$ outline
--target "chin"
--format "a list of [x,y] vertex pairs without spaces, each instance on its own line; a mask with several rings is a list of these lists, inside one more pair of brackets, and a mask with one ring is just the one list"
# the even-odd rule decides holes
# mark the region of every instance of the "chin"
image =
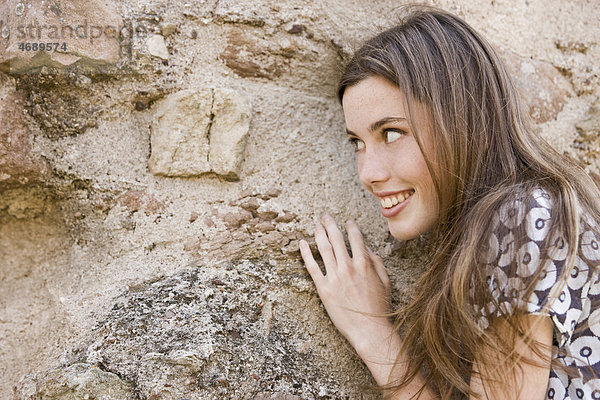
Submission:
[[419,236],[420,232],[418,230],[410,229],[404,229],[393,226],[395,224],[390,224],[388,225],[390,233],[396,240],[401,241],[413,239]]

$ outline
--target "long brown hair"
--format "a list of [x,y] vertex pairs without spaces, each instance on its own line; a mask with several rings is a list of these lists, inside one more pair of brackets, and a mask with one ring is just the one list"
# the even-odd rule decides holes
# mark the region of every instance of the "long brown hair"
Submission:
[[[403,336],[402,350],[408,360],[405,376],[391,388],[397,389],[408,383],[419,373],[424,373],[426,380],[444,399],[459,395],[473,395],[470,385],[474,357],[484,345],[502,355],[510,371],[514,370],[521,357],[514,349],[517,335],[539,356],[542,351],[524,329],[518,312],[504,313],[503,318],[513,329],[514,337],[503,337],[492,323],[484,332],[478,324],[480,317],[473,311],[475,306],[495,301],[486,288],[483,259],[491,229],[490,217],[518,193],[529,192],[541,187],[550,195],[554,207],[549,237],[562,236],[568,245],[568,257],[560,278],[566,281],[575,262],[579,241],[579,205],[596,221],[600,221],[600,193],[593,181],[577,163],[556,151],[532,130],[527,114],[522,111],[516,89],[494,49],[466,23],[450,13],[427,6],[407,7],[399,24],[367,41],[353,56],[347,65],[340,82],[338,96],[341,102],[345,89],[369,77],[380,76],[396,84],[405,96],[409,121],[414,120],[414,103],[421,103],[426,109],[434,145],[435,166],[425,158],[437,192],[440,212],[438,223],[429,236],[430,264],[415,288],[414,299],[396,312],[396,326]],[[529,298],[542,271],[539,267],[528,281],[521,298]],[[410,127],[421,149],[422,135],[412,123]],[[479,372],[483,380],[493,380],[485,371],[493,366],[483,365]],[[520,245],[516,237],[515,249]]]

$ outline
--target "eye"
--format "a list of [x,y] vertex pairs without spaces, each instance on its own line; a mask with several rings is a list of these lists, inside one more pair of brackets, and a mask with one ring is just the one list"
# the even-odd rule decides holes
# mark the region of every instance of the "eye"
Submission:
[[354,146],[356,152],[357,151],[361,150],[365,147],[363,141],[357,138],[353,137],[349,137],[348,139],[350,143]]
[[406,132],[401,130],[395,129],[387,129],[383,132],[386,143],[390,143],[395,141],[406,134]]

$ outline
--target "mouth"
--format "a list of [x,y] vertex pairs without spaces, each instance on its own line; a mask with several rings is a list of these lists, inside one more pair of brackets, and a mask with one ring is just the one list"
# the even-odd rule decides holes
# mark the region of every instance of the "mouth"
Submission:
[[415,193],[414,189],[410,189],[396,194],[384,197],[380,199],[381,205],[383,209],[390,209],[401,203],[402,203],[408,199]]
[[410,203],[411,199],[415,192],[414,188],[397,193],[388,195],[380,198],[381,206],[381,212],[384,218],[391,218],[397,215]]

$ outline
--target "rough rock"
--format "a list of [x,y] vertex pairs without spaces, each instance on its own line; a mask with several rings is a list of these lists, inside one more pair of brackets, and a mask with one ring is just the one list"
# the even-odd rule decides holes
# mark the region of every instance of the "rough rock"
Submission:
[[298,396],[277,392],[274,393],[270,392],[262,392],[257,394],[254,398],[254,400],[302,400],[302,398]]
[[600,154],[600,102],[599,102],[591,106],[583,120],[577,123],[576,126],[578,136],[572,145],[580,152],[580,157],[584,163],[591,164]]
[[4,87],[0,86],[0,187],[19,186],[31,183],[42,182],[49,172],[48,164],[38,155],[32,153],[32,138],[27,121],[22,111],[25,100],[22,94],[16,92],[14,86],[8,84]]
[[152,152],[148,165],[151,172],[156,175],[189,177],[211,172],[217,173],[227,179],[238,180],[249,126],[251,113],[249,101],[235,90],[216,88],[218,89],[188,89],[171,94],[157,106],[152,127],[151,146]]
[[242,208],[253,213],[253,215],[257,213],[256,212],[260,206],[260,204],[257,198],[255,197],[248,197],[243,199],[242,199],[239,204],[241,208]]
[[169,54],[163,35],[152,35],[146,40],[146,44],[148,52],[152,55],[160,58],[164,60],[168,60]]
[[77,363],[63,368],[59,368],[29,376],[21,380],[15,388],[15,398],[21,400],[35,400],[39,399],[54,400],[87,399],[110,400],[133,400],[137,398],[133,390],[133,384],[123,380],[113,373],[106,372],[95,366],[84,363]]
[[[80,364],[118,377],[123,383],[132,382],[135,399],[166,400],[297,396],[304,399],[370,399],[359,391],[362,384],[372,383],[368,371],[330,322],[299,254],[298,241],[307,239],[317,261],[321,262],[313,236],[315,222],[326,212],[340,223],[349,217],[358,222],[366,244],[383,257],[394,285],[395,304],[404,303],[413,296],[412,285],[426,269],[422,240],[399,243],[391,236],[376,201],[356,176],[356,157],[345,137],[343,111],[335,95],[342,64],[365,38],[394,23],[398,0],[365,1],[219,0],[194,1],[120,0],[105,8],[104,1],[4,0],[0,2],[0,68],[8,69],[6,48],[15,38],[14,22],[39,15],[40,8],[50,11],[38,21],[53,24],[62,11],[66,26],[87,21],[90,29],[98,12],[123,23],[118,45],[94,40],[92,49],[47,55],[72,59],[28,59],[21,53],[21,68],[37,65],[37,69],[0,73],[2,152],[0,169],[16,165],[29,182],[11,181],[16,186],[0,190],[0,399],[16,399],[14,388],[27,373],[42,394],[49,372]],[[590,108],[599,97],[600,9],[593,1],[529,0],[525,2],[433,0],[429,3],[460,14],[492,44],[515,55],[514,68],[532,104],[535,126],[558,149],[583,158],[591,173],[600,171],[597,113]],[[219,88],[238,91],[222,105],[233,110],[238,95],[251,99],[251,122],[241,158],[227,154],[227,171],[216,172],[212,164],[211,129],[219,123],[215,94]],[[184,106],[174,100],[163,110],[170,120],[158,125],[157,110],[179,91],[205,92],[205,98]],[[165,131],[165,171],[150,172],[149,156],[161,160],[153,141],[159,127]],[[162,35],[168,47],[168,61],[149,54],[145,41],[153,35]],[[180,272],[191,264],[199,266],[196,292],[186,282],[167,290],[165,281],[185,282]],[[199,132],[190,143],[170,135],[179,124],[182,132]],[[244,125],[244,117],[230,115],[220,122]],[[235,138],[225,148],[233,153],[241,142]],[[228,223],[224,213],[243,214]],[[205,343],[214,343],[212,355],[205,351]],[[248,265],[232,263],[240,258],[251,260]]]
[[158,105],[154,115],[151,140],[151,154],[148,165],[151,172],[156,175],[177,176],[189,176],[198,175],[210,171],[210,166],[208,161],[209,145],[209,131],[211,122],[212,96],[212,90],[208,89],[200,90],[189,89],[171,94]]
[[257,213],[259,217],[260,218],[264,220],[272,220],[276,218],[278,214],[276,211],[270,210],[258,210]]
[[503,51],[503,55],[509,70],[523,99],[531,117],[535,122],[540,123],[555,119],[558,114],[562,110],[568,99],[572,95],[572,90],[567,80],[563,77],[558,69],[550,63],[542,61],[524,58],[510,51]]
[[249,211],[241,210],[237,212],[230,212],[225,214],[221,217],[229,229],[233,229],[238,228],[243,224],[251,219],[252,219],[252,215]]
[[51,399],[83,398],[87,393],[91,398],[104,399],[155,398],[170,399],[193,398],[211,399],[234,398],[238,399],[269,398],[279,399],[324,398],[323,394],[339,398],[352,394],[328,380],[326,370],[331,367],[329,361],[304,348],[305,339],[295,339],[308,335],[311,328],[291,315],[293,296],[272,296],[276,287],[292,288],[298,276],[274,269],[272,265],[242,261],[214,268],[203,267],[187,269],[171,277],[157,279],[134,286],[116,300],[110,314],[94,328],[91,341],[72,349],[66,357],[68,366],[47,373],[27,375],[17,387],[18,399],[33,399],[42,394],[48,394]]
[[262,232],[264,233],[276,230],[276,227],[271,223],[273,222],[265,221],[260,221],[255,224],[251,229],[253,232]]
[[132,213],[142,210],[147,214],[145,215],[158,214],[165,210],[166,205],[162,202],[158,200],[152,195],[141,190],[130,190],[120,195],[116,200],[118,204],[122,206]]
[[275,219],[274,221],[277,222],[287,223],[291,222],[296,219],[298,218],[297,214],[287,211],[284,210],[283,214],[279,214]]
[[[40,2],[33,2],[22,0],[7,0],[0,4],[0,15],[3,21],[2,32],[0,36],[0,70],[12,74],[19,74],[45,66],[63,68],[77,64],[92,68],[114,64],[119,60],[120,54],[119,34],[123,23],[113,0],[83,0],[76,2],[60,0]],[[51,52],[41,50],[40,43],[53,43]],[[20,44],[29,44],[32,48],[19,49]]]
[[214,100],[212,110],[214,117],[210,131],[210,144],[209,163],[213,171],[222,176],[237,179],[239,175],[251,119],[251,110],[250,101],[236,91],[228,89],[218,88],[214,92]]

